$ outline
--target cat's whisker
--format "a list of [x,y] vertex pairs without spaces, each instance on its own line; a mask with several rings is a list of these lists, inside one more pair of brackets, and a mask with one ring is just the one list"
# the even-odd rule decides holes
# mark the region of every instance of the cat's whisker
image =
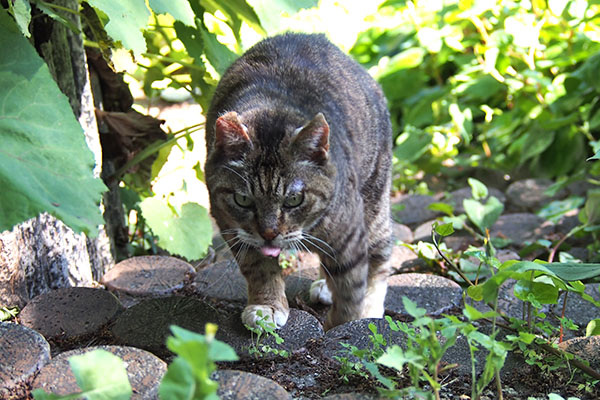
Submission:
[[[332,275],[329,271],[325,265],[322,261],[320,261],[320,265],[323,270],[329,277],[333,282],[334,279]],[[310,251],[307,247],[303,242],[299,240],[297,243],[304,248],[305,251],[310,252]],[[337,264],[337,262],[334,257],[333,259]],[[313,245],[315,244],[310,243]]]

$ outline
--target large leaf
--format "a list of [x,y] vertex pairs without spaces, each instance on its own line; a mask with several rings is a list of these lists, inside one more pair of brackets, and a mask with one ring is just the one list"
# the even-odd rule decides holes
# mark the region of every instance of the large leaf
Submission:
[[124,362],[120,358],[105,350],[99,349],[78,356],[74,356],[69,359],[69,363],[78,385],[81,390],[81,394],[62,396],[51,394],[46,394],[43,389],[36,389],[33,393],[35,399],[39,400],[78,399],[83,397],[89,400],[103,400],[107,399],[116,400],[127,400],[131,398],[132,392]]
[[300,10],[313,7],[318,4],[318,0],[247,0],[248,4],[250,4],[258,16],[262,26],[268,34],[274,34],[286,28],[281,25],[282,15],[293,15]]
[[171,253],[180,255],[189,259],[198,259],[203,257],[212,239],[212,226],[205,208],[195,203],[187,203],[182,206],[180,214],[178,216],[171,207],[158,198],[150,197],[139,203],[144,218],[154,234],[158,236],[158,245]]
[[14,225],[46,211],[55,216],[77,231],[81,231],[94,235],[97,231],[97,226],[104,223],[98,205],[105,187],[101,181],[93,177],[94,158],[85,142],[81,127],[75,118],[67,99],[60,91],[51,76],[46,65],[4,10],[0,9],[0,116],[0,210],[0,232],[9,229]]
[[495,197],[491,196],[485,204],[475,200],[469,199],[463,200],[463,205],[465,209],[465,212],[469,218],[483,233],[494,224],[501,214],[504,208],[503,204]]
[[137,57],[146,51],[146,43],[141,30],[147,26],[150,15],[149,11],[144,0],[129,0],[120,2],[111,0],[88,0],[88,3],[95,8],[101,10],[110,19],[105,27],[107,33],[113,39],[120,42],[125,48],[133,51]]
[[187,25],[194,26],[194,13],[188,1],[155,0],[149,0],[150,7],[155,13],[160,14],[165,14],[167,13],[174,17],[175,19],[180,21]]

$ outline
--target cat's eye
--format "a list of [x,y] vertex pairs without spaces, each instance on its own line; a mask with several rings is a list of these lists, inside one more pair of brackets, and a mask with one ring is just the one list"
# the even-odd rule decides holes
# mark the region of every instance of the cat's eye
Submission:
[[298,192],[290,195],[285,199],[284,204],[285,207],[292,208],[300,206],[303,203],[304,199],[304,193],[302,192]]
[[252,198],[249,196],[242,193],[236,192],[234,195],[234,200],[237,205],[244,208],[248,208],[252,206],[254,204]]

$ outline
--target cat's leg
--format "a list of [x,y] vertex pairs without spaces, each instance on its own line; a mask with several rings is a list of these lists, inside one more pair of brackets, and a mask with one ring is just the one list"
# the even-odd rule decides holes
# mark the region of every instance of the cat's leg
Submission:
[[384,314],[384,304],[387,291],[387,280],[390,274],[391,266],[391,257],[393,245],[391,219],[389,204],[389,196],[384,196],[381,200],[380,207],[376,215],[368,221],[369,225],[369,247],[368,251],[369,257],[369,267],[366,292],[362,315],[363,318],[382,318]]
[[323,267],[327,283],[332,295],[332,306],[329,311],[325,327],[327,329],[349,321],[362,318],[363,306],[367,289],[368,263],[367,243],[364,239],[365,235],[363,227],[358,225],[339,242],[344,248],[338,251],[336,259],[326,259]]
[[281,272],[281,268],[278,263],[278,259],[274,257],[266,257],[255,250],[249,250],[238,258],[238,262],[240,270],[246,279],[248,290],[248,303],[242,314],[242,322],[253,327],[257,327],[257,321],[263,318],[274,323],[279,328],[286,324],[289,314],[289,308],[285,292],[285,284]]

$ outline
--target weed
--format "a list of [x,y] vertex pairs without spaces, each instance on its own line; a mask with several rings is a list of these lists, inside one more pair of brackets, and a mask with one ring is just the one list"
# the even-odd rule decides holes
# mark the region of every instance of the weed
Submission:
[[248,349],[248,353],[258,359],[268,354],[274,354],[285,358],[289,356],[289,352],[287,350],[274,348],[270,345],[263,342],[265,338],[271,336],[275,341],[277,345],[281,345],[285,341],[276,331],[276,326],[267,316],[263,316],[261,311],[257,310],[257,315],[259,318],[256,322],[258,326],[254,327],[245,324],[245,327],[251,332],[252,340],[252,345]]

